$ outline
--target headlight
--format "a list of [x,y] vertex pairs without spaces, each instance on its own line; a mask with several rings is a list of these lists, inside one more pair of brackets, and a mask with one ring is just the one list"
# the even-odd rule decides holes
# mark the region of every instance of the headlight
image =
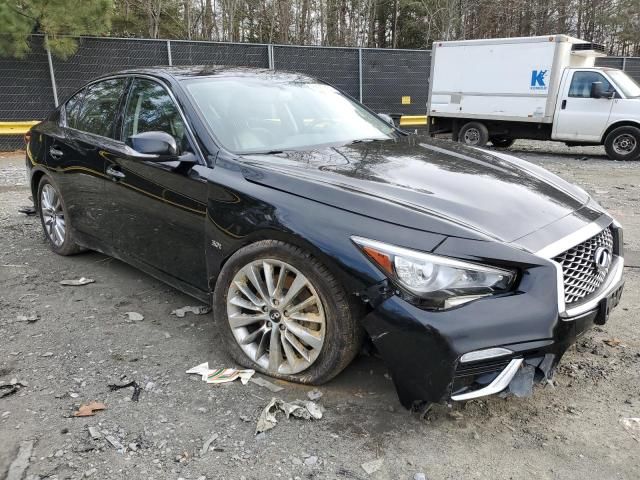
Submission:
[[420,299],[418,303],[431,308],[449,308],[484,296],[506,291],[512,286],[517,274],[513,271],[467,262],[412,250],[360,237],[351,238],[373,262],[398,286]]

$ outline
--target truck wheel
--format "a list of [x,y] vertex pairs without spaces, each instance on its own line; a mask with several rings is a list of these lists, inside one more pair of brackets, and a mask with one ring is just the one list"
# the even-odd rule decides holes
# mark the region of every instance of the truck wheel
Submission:
[[217,281],[213,298],[214,318],[219,326],[229,353],[238,364],[273,377],[301,383],[320,384],[330,380],[347,366],[360,350],[365,335],[358,321],[360,312],[347,293],[326,267],[310,254],[297,247],[276,240],[263,240],[240,249],[227,261]]
[[492,137],[490,140],[493,146],[497,148],[508,148],[514,144],[515,140],[516,139],[505,137]]
[[485,146],[489,139],[489,135],[487,127],[483,124],[479,122],[469,122],[460,129],[459,136],[459,141],[467,145],[479,147]]
[[616,160],[623,161],[637,160],[640,156],[640,129],[632,126],[623,126],[615,129],[608,134],[605,140],[604,144],[606,152],[609,158]]

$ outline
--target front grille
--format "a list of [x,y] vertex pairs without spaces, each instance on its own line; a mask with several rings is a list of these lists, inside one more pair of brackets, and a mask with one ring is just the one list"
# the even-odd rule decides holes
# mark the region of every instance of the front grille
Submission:
[[613,254],[613,238],[610,227],[599,233],[580,244],[575,246],[554,258],[562,267],[563,275],[565,303],[570,304],[580,301],[594,292],[599,288],[607,276],[609,268],[598,268],[595,259],[596,250],[600,247],[608,248],[609,254]]

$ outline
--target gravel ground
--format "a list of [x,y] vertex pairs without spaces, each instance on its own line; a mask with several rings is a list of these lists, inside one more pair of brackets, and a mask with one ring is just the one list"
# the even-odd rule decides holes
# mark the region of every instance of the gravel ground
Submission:
[[[626,268],[627,287],[621,304],[605,327],[592,330],[565,356],[552,385],[536,388],[532,397],[520,400],[493,398],[434,408],[424,420],[400,407],[382,361],[362,355],[335,380],[320,388],[325,413],[321,421],[281,420],[273,430],[254,436],[258,414],[274,395],[286,400],[305,399],[311,388],[277,381],[284,389],[276,395],[256,384],[207,385],[184,371],[207,360],[212,366],[231,366],[209,315],[172,317],[171,310],[197,302],[119,261],[94,253],[65,258],[50,254],[43,241],[38,219],[18,213],[18,207],[29,203],[22,153],[0,155],[0,381],[23,383],[16,393],[0,399],[0,477],[21,464],[27,467],[24,478],[297,479],[412,479],[422,473],[429,479],[640,479],[640,430],[624,426],[623,418],[640,417],[640,269]],[[571,149],[550,143],[518,142],[510,152],[546,167],[587,189],[624,224],[629,263],[636,266],[640,247],[640,164],[611,162],[596,148]],[[91,417],[72,417],[79,405],[94,400],[104,402],[106,409]],[[110,391],[107,384],[125,383],[135,379],[143,388],[138,402],[131,401],[132,388]],[[95,278],[95,283],[81,287],[62,287],[58,281],[81,277]],[[124,312],[143,313],[143,321],[129,321]],[[361,464],[378,460],[370,465],[374,473],[366,473]],[[217,437],[204,452],[203,446],[215,433]]]

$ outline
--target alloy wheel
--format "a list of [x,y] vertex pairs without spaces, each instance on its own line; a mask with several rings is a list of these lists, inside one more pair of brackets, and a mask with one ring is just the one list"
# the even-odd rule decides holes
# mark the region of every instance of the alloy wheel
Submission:
[[65,240],[66,230],[66,225],[64,213],[60,196],[51,184],[45,184],[41,192],[40,202],[44,226],[47,235],[53,244],[57,247],[62,246]]
[[326,320],[322,302],[316,290],[307,277],[290,264],[276,259],[261,259],[251,262],[240,269],[233,279],[227,293],[227,319],[237,343],[248,357],[270,373],[279,374],[293,374],[301,372],[310,367],[318,357],[324,344],[326,328]]

